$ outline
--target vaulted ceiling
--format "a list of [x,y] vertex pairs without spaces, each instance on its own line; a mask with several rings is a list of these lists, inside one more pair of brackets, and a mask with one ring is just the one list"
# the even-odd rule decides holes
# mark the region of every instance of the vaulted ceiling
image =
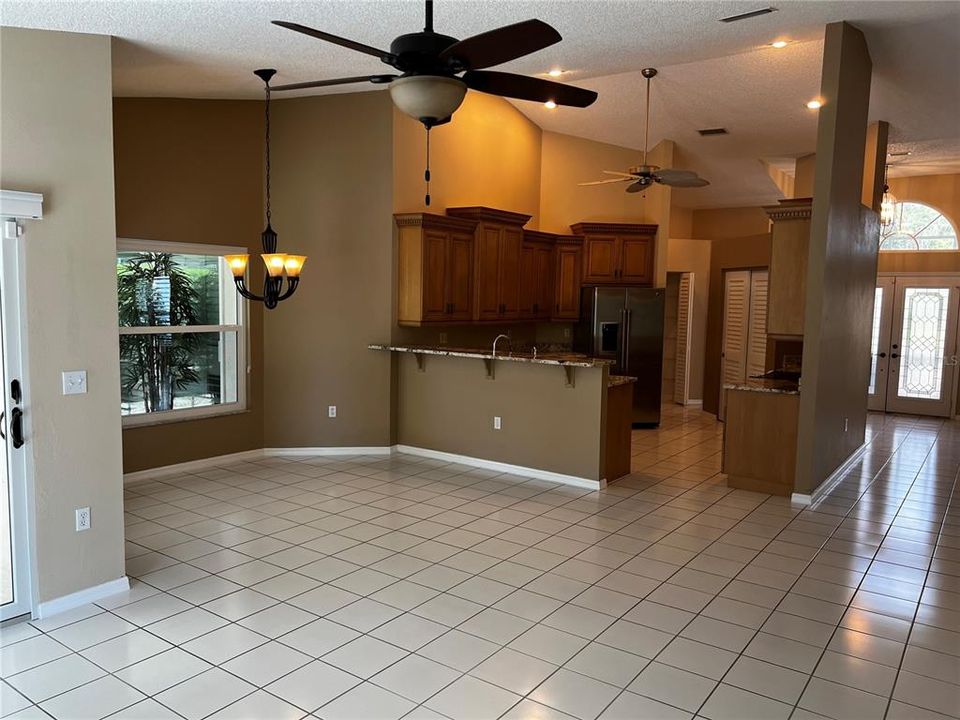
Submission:
[[[911,150],[891,175],[960,172],[960,2],[777,2],[778,12],[735,23],[719,23],[722,17],[766,6],[758,1],[568,0],[509,1],[437,0],[435,14],[436,30],[460,38],[534,16],[549,22],[565,37],[562,43],[497,69],[538,75],[555,66],[567,70],[562,79],[598,90],[601,98],[590,109],[547,109],[536,103],[516,102],[517,107],[543,128],[639,149],[643,144],[641,67],[656,66],[661,73],[654,81],[650,145],[665,137],[678,142],[681,164],[712,180],[710,188],[680,191],[679,202],[695,208],[767,203],[778,197],[763,161],[779,161],[814,151],[817,115],[803,105],[818,93],[824,24],[847,19],[865,32],[875,66],[870,116],[889,121],[895,150]],[[269,20],[287,19],[385,48],[396,35],[420,30],[423,24],[422,3],[402,0],[360,1],[335,0],[278,2],[222,0],[155,0],[46,2],[3,0],[3,25],[114,35],[114,93],[119,96],[164,96],[218,98],[258,98],[261,86],[250,70],[268,65],[279,69],[278,83],[382,72],[385,68],[377,60],[272,26]],[[701,138],[698,128],[725,127],[729,135]],[[371,85],[308,91],[312,94],[371,90]],[[768,47],[775,38],[793,41],[781,50]]]

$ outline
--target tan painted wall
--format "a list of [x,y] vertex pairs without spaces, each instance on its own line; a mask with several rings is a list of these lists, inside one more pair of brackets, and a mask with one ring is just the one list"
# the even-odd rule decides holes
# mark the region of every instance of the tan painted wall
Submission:
[[[262,225],[262,164],[263,104],[257,101],[238,101],[120,98],[114,101],[114,138],[117,233],[119,237],[221,245],[245,245],[258,264]],[[263,309],[259,303],[248,304],[250,371],[246,413],[123,430],[124,472],[128,472],[263,447]],[[260,274],[254,274],[254,289],[260,289]]]
[[[606,395],[606,369],[577,369],[575,388],[566,387],[562,367],[499,361],[495,367],[495,380],[487,380],[483,361],[469,358],[426,357],[425,372],[419,372],[413,355],[398,353],[398,441],[402,444],[510,463],[599,481],[603,467],[604,407]],[[493,430],[494,415],[502,417],[502,430]]]
[[714,244],[707,240],[671,239],[668,246],[667,272],[692,272],[694,276],[694,299],[690,372],[690,387],[689,396],[691,400],[703,399],[704,375],[706,359],[707,331],[711,278],[711,252]]
[[720,354],[722,349],[724,272],[728,270],[762,268],[769,266],[770,258],[770,237],[769,232],[757,235],[712,242],[710,261],[710,277],[708,314],[705,349],[705,364],[703,398],[703,407],[705,411],[716,414],[718,410],[720,387]]
[[690,236],[698,239],[719,240],[745,237],[769,232],[770,226],[769,218],[761,207],[743,207],[741,208],[702,209],[694,210],[692,214],[692,226]]
[[[0,115],[3,188],[44,193],[44,220],[30,223],[25,239],[25,306],[29,355],[25,403],[33,430],[24,449],[32,455],[34,467],[34,581],[38,600],[45,601],[119,578],[124,575],[121,436],[115,259],[114,191],[111,106],[111,52],[110,37],[4,28],[0,30]],[[61,396],[61,371],[85,368],[88,374],[88,393],[80,396]],[[79,534],[74,531],[74,508],[91,507],[92,528]]]
[[[265,362],[265,443],[267,447],[384,446],[390,441],[390,357],[366,349],[366,344],[390,338],[392,294],[392,105],[387,93],[373,92],[284,100],[275,103],[273,121],[273,224],[279,235],[281,249],[309,255],[297,294],[274,311],[264,313]],[[338,418],[327,418],[327,405],[338,405]]]
[[[528,227],[537,228],[540,200],[541,130],[507,101],[484,93],[470,92],[450,124],[435,128],[431,133],[431,211],[441,213],[448,207],[481,205],[533,215]],[[393,206],[395,212],[414,212],[426,210],[424,199],[426,188],[423,177],[425,165],[426,135],[422,124],[393,108]],[[389,102],[389,95],[383,91],[385,101]]]
[[864,442],[867,413],[866,400],[879,229],[876,213],[861,204],[864,153],[872,65],[863,33],[848,23],[831,23],[826,29],[821,89],[824,105],[819,112],[815,185],[807,275],[803,375],[798,430],[796,492],[812,492]]
[[813,197],[814,193],[814,183],[816,164],[816,154],[814,153],[797,158],[796,162],[794,188],[793,198]]

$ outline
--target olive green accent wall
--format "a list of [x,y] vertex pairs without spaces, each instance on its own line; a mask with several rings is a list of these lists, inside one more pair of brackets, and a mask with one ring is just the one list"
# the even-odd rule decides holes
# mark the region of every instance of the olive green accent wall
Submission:
[[[253,258],[251,268],[258,268],[263,217],[263,105],[256,101],[117,98],[114,102],[114,142],[117,236],[127,238],[247,247]],[[248,364],[246,412],[210,418],[128,428],[123,431],[124,472],[130,472],[263,447],[264,408],[263,397],[263,308],[252,302],[248,306]],[[260,288],[259,272],[252,272],[254,290]],[[282,233],[283,249],[294,249]]]

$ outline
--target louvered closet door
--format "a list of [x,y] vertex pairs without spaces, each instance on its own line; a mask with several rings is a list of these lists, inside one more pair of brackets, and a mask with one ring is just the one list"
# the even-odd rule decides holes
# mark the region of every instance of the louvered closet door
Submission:
[[725,416],[726,393],[723,389],[723,384],[743,382],[746,374],[749,335],[750,299],[750,271],[729,271],[724,274],[724,309],[721,362],[721,386],[718,417],[722,420]]
[[677,328],[677,340],[674,391],[674,402],[685,405],[689,400],[691,339],[693,314],[693,293],[694,275],[688,272],[681,275],[679,285]]
[[748,330],[748,340],[746,366],[746,377],[763,374],[766,370],[767,320],[768,271],[764,270],[750,271],[750,293],[749,300],[750,310]]

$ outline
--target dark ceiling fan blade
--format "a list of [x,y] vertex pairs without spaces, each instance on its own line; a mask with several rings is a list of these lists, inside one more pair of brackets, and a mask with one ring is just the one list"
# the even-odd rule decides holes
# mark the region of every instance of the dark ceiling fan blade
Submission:
[[387,83],[399,76],[393,75],[373,75],[371,76],[360,76],[334,79],[302,82],[275,86],[271,86],[271,90],[276,91],[282,91],[331,86],[365,82],[370,82],[376,84],[383,84]]
[[288,29],[360,52],[377,57],[385,63],[395,65],[397,57],[388,51],[382,50],[354,41],[321,31],[296,23],[274,20],[272,24]]
[[475,70],[494,66],[530,54],[559,42],[563,38],[555,29],[543,21],[532,19],[485,32],[465,39],[455,43],[441,52],[439,58],[441,62],[452,63],[455,72],[470,69]]
[[656,172],[653,176],[658,183],[674,187],[703,187],[711,184],[706,180],[699,177],[695,172],[691,171],[668,169],[664,169]]
[[597,99],[597,93],[587,89],[516,74],[492,71],[468,71],[462,78],[469,88],[491,94],[518,99],[543,102],[552,101],[559,105],[578,107],[587,107]]
[[640,192],[646,189],[650,184],[641,180],[634,183],[626,188],[626,192],[631,193],[635,193]]

